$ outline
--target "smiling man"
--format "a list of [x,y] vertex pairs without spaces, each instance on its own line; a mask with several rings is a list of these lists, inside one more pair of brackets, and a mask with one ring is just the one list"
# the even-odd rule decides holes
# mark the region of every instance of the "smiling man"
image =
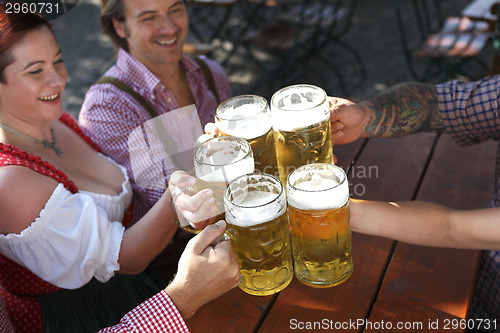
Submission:
[[[110,37],[117,50],[117,60],[100,81],[89,89],[79,117],[80,124],[105,154],[127,168],[135,192],[134,211],[134,221],[144,215],[161,196],[162,189],[145,189],[135,184],[127,142],[130,133],[136,128],[157,115],[164,115],[180,108],[195,104],[201,127],[214,119],[214,112],[219,102],[230,97],[231,93],[228,79],[222,67],[210,59],[194,59],[183,53],[183,47],[188,31],[188,12],[185,1],[179,0],[102,0],[101,25],[102,32]],[[181,117],[175,119],[165,131],[173,137],[173,141],[180,140],[175,133],[182,133],[194,126],[193,117]],[[175,167],[171,165],[165,165],[165,174],[167,178]]]

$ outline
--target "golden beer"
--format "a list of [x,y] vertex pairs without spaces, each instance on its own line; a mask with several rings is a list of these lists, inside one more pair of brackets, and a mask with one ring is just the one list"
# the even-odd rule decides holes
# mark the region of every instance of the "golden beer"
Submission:
[[316,287],[328,287],[337,285],[343,282],[352,274],[353,266],[351,252],[352,244],[349,223],[349,202],[340,209],[311,211],[298,209],[293,207],[288,208],[292,235],[293,252],[295,260],[295,272],[298,279],[308,285]]
[[261,172],[270,174],[274,176],[278,177],[276,154],[274,135],[271,124],[269,107],[266,100],[262,97],[254,95],[240,95],[229,99],[221,103],[216,110],[215,115],[216,123],[221,135],[229,135],[246,139],[250,143],[254,156],[255,170]]
[[329,119],[318,124],[314,124],[306,128],[289,131],[278,130],[274,132],[276,145],[277,162],[281,181],[286,185],[286,179],[289,173],[297,167],[308,164],[315,163],[333,163],[333,155],[332,151],[330,122]]
[[289,229],[287,221],[286,200],[283,187],[277,178],[263,174],[254,174],[241,176],[229,184],[225,196],[226,219],[236,258],[240,266],[241,280],[239,287],[249,294],[262,296],[276,293],[284,289],[291,281],[293,277],[293,265],[291,253]]
[[[246,140],[229,136],[221,137],[212,138],[198,145],[195,150],[194,162],[195,166],[196,183],[194,188],[190,189],[188,194],[192,195],[199,192],[204,189],[208,188],[212,190],[215,201],[214,204],[217,210],[216,215],[204,217],[214,222],[225,218],[224,205],[224,194],[228,183],[232,180],[240,176],[254,171],[253,153],[249,144]],[[179,221],[180,227],[187,231],[194,233],[199,233],[200,231],[193,228],[187,220],[179,215]]]
[[289,221],[291,230],[295,275],[303,283],[310,286],[322,288],[335,286],[347,280],[351,275],[353,270],[351,233],[349,223],[349,197],[347,180],[344,171],[339,167],[329,164],[310,164],[302,167],[291,173],[288,179],[287,192],[289,207]]
[[296,168],[306,164],[315,163],[333,163],[333,155],[331,137],[330,115],[325,91],[318,87],[310,85],[295,85],[281,89],[273,95],[271,102],[271,115],[277,154],[277,163],[281,180],[285,185],[288,174]]
[[[277,162],[274,133],[272,127],[268,132],[258,137],[249,139],[245,138],[249,143],[252,148],[254,155],[255,171],[270,174],[274,176],[279,177]],[[219,133],[224,136],[225,135],[229,135],[222,131]]]

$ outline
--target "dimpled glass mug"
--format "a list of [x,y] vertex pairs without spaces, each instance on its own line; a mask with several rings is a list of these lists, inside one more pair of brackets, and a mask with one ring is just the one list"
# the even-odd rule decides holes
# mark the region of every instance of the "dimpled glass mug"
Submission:
[[332,164],[317,163],[303,166],[295,170],[288,176],[287,189],[287,195],[294,261],[295,276],[302,282],[310,286],[322,288],[335,286],[345,281],[352,275],[353,265],[351,250],[352,246],[351,234],[349,222],[350,213],[349,206],[349,191],[347,177],[343,169]]
[[[228,136],[212,138],[201,143],[196,147],[194,155],[194,162],[196,179],[196,183],[193,188],[188,190],[188,193],[196,193],[208,188],[212,190],[214,195],[216,211],[214,221],[225,220],[224,201],[224,192],[228,183],[237,177],[254,171],[254,164],[253,153],[249,144],[245,139]],[[195,234],[201,231],[193,228],[186,219],[180,217],[177,222],[182,229]]]
[[286,185],[287,175],[297,167],[313,163],[333,163],[333,151],[331,137],[330,113],[326,93],[323,89],[312,85],[301,84],[285,87],[275,93],[271,99],[271,118],[275,141],[278,167],[281,182]]
[[224,204],[226,211],[226,220],[237,260],[240,266],[241,280],[239,287],[249,294],[262,296],[276,293],[284,289],[291,281],[293,277],[293,263],[291,253],[289,230],[287,220],[287,207],[284,187],[276,177],[265,174],[254,173],[241,176],[229,183],[224,196]]
[[239,95],[226,100],[217,107],[215,114],[215,121],[221,135],[229,135],[244,138],[250,143],[254,155],[255,167],[255,171],[266,173],[278,177],[274,133],[272,129],[270,118],[270,110],[266,99],[260,96],[254,95]]

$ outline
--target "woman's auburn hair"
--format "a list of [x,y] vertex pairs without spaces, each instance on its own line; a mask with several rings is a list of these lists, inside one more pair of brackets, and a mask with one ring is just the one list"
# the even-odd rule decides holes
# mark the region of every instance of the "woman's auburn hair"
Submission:
[[30,32],[41,28],[44,26],[48,27],[52,31],[53,31],[50,23],[37,13],[25,13],[12,11],[7,13],[7,3],[2,3],[0,6],[0,83],[6,84],[6,81],[4,73],[5,68],[14,62],[15,59],[12,53],[12,47],[18,43]]

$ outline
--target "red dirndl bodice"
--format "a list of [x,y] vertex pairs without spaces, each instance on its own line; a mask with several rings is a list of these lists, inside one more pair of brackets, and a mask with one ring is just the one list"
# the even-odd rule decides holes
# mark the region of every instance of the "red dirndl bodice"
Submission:
[[[26,268],[14,262],[0,254],[0,292],[8,311],[11,320],[17,333],[24,332],[43,332],[43,326],[41,310],[40,306],[36,298],[31,296],[58,291],[59,288],[43,280]],[[62,171],[58,170],[51,164],[43,160],[39,157],[18,149],[14,146],[0,143],[0,167],[10,165],[25,166],[39,173],[52,178],[63,184],[66,189],[72,193],[77,193],[78,189],[73,183]],[[71,115],[64,113],[59,120],[69,127],[97,151],[100,152],[99,148],[92,142],[90,138],[83,133],[76,121]],[[131,218],[131,207],[123,222],[126,226]]]

